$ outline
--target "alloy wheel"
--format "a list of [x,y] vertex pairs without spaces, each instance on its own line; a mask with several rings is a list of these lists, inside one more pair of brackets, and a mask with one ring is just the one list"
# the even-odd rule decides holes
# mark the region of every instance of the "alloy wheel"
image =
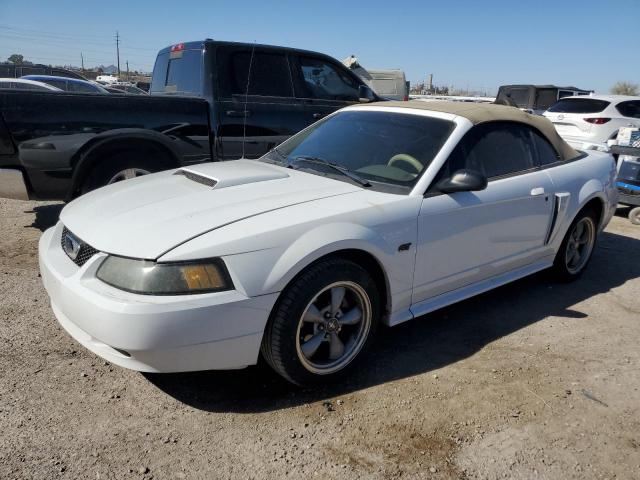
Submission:
[[565,262],[567,270],[572,274],[576,274],[584,268],[588,261],[592,252],[594,246],[596,233],[595,223],[591,217],[586,216],[576,223],[568,238],[565,255]]
[[296,350],[300,361],[308,371],[318,374],[329,374],[342,369],[354,359],[363,347],[372,324],[372,313],[371,302],[365,290],[357,283],[346,281],[331,284],[316,294],[304,311],[298,323],[296,339]]
[[127,168],[116,173],[106,184],[110,184],[125,180],[130,179],[149,174],[150,172],[146,170],[139,168]]

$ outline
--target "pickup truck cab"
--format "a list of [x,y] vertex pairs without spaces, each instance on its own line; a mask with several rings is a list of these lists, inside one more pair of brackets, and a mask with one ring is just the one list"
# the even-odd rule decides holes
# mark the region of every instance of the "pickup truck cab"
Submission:
[[54,199],[68,199],[107,184],[148,173],[202,162],[259,157],[289,137],[321,118],[347,105],[378,100],[377,96],[364,82],[335,59],[319,53],[281,47],[208,40],[182,43],[160,50],[156,60],[149,96],[113,95],[94,95],[68,92],[56,94],[6,91],[0,93],[0,197]]

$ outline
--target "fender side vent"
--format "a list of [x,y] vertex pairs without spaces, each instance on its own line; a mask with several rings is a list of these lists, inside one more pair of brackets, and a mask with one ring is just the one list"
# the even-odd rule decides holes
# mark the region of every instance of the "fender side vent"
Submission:
[[194,172],[188,170],[180,169],[175,172],[174,175],[181,175],[190,180],[197,183],[210,187],[214,187],[218,183],[215,179],[198,174]]
[[554,194],[553,199],[553,206],[552,204],[553,211],[551,220],[545,240],[544,245],[548,245],[555,227],[558,215],[558,211],[559,203],[558,199]]
[[557,235],[559,230],[558,226],[562,224],[562,222],[565,218],[571,195],[569,192],[559,192],[554,195],[552,208],[553,208],[552,216],[548,231],[546,236],[544,245],[548,245],[554,241]]

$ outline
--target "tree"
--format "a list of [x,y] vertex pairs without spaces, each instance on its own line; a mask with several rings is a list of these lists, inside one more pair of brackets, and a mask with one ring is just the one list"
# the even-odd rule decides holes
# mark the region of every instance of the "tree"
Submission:
[[623,81],[619,81],[610,90],[612,94],[621,95],[630,95],[635,96],[639,94],[639,86],[630,82]]
[[15,64],[20,65],[24,63],[24,56],[20,54],[13,54],[9,57],[8,58],[8,62]]

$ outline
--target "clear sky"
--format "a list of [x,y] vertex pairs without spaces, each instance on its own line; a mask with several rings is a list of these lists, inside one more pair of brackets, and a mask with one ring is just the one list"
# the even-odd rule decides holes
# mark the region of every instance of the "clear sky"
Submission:
[[423,80],[428,73],[434,73],[434,84],[495,92],[498,85],[512,83],[548,83],[577,86],[605,93],[618,79],[640,83],[640,0],[555,0],[413,1],[381,0],[357,1],[315,0],[230,1],[214,0],[130,1],[56,0],[0,0],[0,59],[5,60],[11,53],[20,53],[33,62],[79,65],[82,51],[87,66],[116,64],[114,32],[119,31],[122,38],[121,64],[128,60],[131,68],[151,71],[157,49],[179,42],[206,38],[274,44],[320,51],[340,60],[354,53],[363,65],[370,68],[402,68],[412,83]]

